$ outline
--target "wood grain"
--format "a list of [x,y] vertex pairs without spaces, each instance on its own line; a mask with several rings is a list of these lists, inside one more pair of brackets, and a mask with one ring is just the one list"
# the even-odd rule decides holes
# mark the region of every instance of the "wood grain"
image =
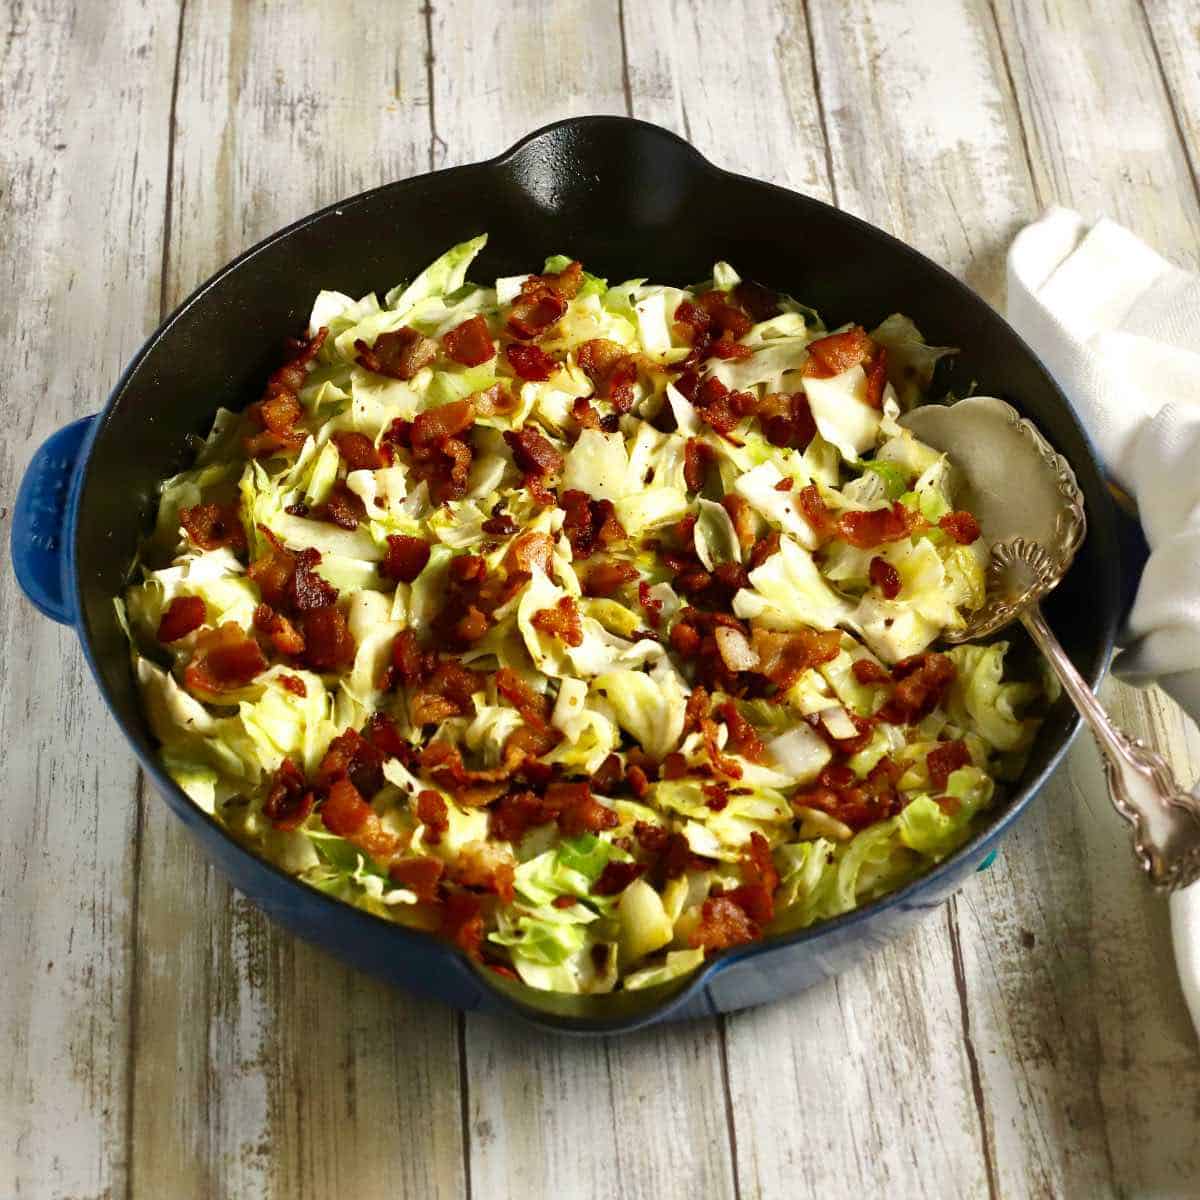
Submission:
[[[93,686],[72,631],[43,619],[22,599],[9,569],[0,573],[0,809],[6,834],[0,844],[0,1195],[107,1197],[125,1192],[131,951],[131,899],[134,888],[135,766]],[[34,448],[57,427],[98,408],[124,362],[156,321],[167,138],[163,115],[169,94],[175,23],[173,3],[116,6],[8,7],[0,41],[0,287],[0,337],[6,353],[0,452],[0,527],[7,547],[9,518],[21,472]],[[119,75],[124,83],[101,104],[71,83],[87,75]],[[112,127],[124,130],[122,154],[109,153]]]
[[[598,1042],[553,1041],[487,1018],[461,1016],[384,989],[280,934],[208,869],[137,776],[84,671],[73,636],[37,617],[0,575],[0,746],[0,803],[14,833],[0,849],[0,1097],[0,1195],[47,1197],[577,1196],[1190,1196],[1200,1175],[1200,1055],[1175,983],[1164,910],[1131,871],[1126,831],[1108,807],[1096,751],[1083,739],[989,870],[914,933],[824,987],[765,1009]],[[10,3],[0,53],[0,280],[6,288],[0,330],[19,373],[2,398],[11,436],[0,441],[0,524],[7,520],[22,464],[48,431],[90,409],[161,312],[252,241],[321,204],[388,179],[493,155],[542,123],[583,112],[626,112],[678,130],[718,164],[832,200],[912,242],[1002,305],[1004,252],[1014,230],[1054,200],[1121,219],[1185,265],[1199,262],[1196,172],[1200,104],[1200,24],[1186,0],[1113,0],[1098,17],[1083,0],[744,0],[733,23],[721,0],[355,1],[331,9],[290,0],[116,0],[109,6]],[[1107,683],[1103,697],[1126,726],[1166,750],[1183,777],[1198,773],[1200,734],[1163,696]]]
[[[455,1014],[383,988],[281,933],[210,870],[155,796],[146,798],[138,908],[132,1175],[134,1196],[324,1197],[336,1193],[372,1196],[394,1187],[400,1194],[452,1197],[462,1192],[463,1162]],[[377,5],[343,5],[335,22],[321,9],[300,4],[254,5],[216,2],[187,4],[178,67],[171,188],[172,214],[165,301],[168,307],[243,247],[320,204],[426,166],[429,134],[425,23],[416,4],[393,6],[382,23]]]

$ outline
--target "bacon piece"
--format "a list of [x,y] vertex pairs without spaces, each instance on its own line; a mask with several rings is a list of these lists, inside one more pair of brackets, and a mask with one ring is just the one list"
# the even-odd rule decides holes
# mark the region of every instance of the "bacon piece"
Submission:
[[288,618],[277,612],[268,604],[264,603],[256,606],[253,616],[254,627],[266,636],[277,652],[285,656],[296,657],[303,653],[305,646],[303,635]]
[[[777,446],[805,450],[816,434],[817,429],[807,397],[802,393],[796,393],[789,396],[781,395],[777,398],[784,411],[762,417],[763,431],[768,441]],[[764,407],[776,401],[774,394],[764,398]]]
[[870,659],[863,658],[855,661],[851,669],[856,680],[860,683],[866,685],[871,685],[891,683],[891,676],[887,670],[878,663]]
[[725,360],[745,360],[752,356],[753,352],[752,348],[736,341],[728,334],[723,334],[709,346],[709,356]]
[[683,474],[688,491],[701,491],[704,485],[709,465],[715,461],[715,452],[711,446],[697,438],[689,438],[685,445]]
[[821,496],[819,488],[816,484],[810,484],[801,489],[798,498],[801,513],[819,539],[829,536],[833,527],[833,515]]
[[405,381],[412,380],[420,370],[429,365],[436,359],[438,351],[437,343],[409,326],[403,326],[397,330],[379,334],[372,346],[360,338],[354,344],[358,363],[374,373]]
[[949,777],[955,771],[962,767],[970,765],[972,761],[970,752],[962,739],[940,743],[926,755],[926,763],[933,788],[940,793],[946,789]]
[[719,774],[731,779],[740,779],[743,773],[740,765],[722,752],[718,744],[718,725],[710,718],[705,717],[700,720],[700,729],[706,753],[713,769]]
[[864,780],[858,780],[851,769],[843,764],[833,764],[823,770],[815,786],[807,791],[795,794],[791,802],[795,808],[813,808],[826,813],[856,831],[894,815],[900,810],[901,800],[894,786],[901,773],[901,768],[885,755]]
[[[582,581],[583,592],[590,597],[611,597],[625,584],[639,578],[638,570],[628,563],[612,560],[604,560],[590,567]],[[661,608],[661,601],[651,601],[658,604]]]
[[563,528],[571,545],[574,558],[579,559],[589,557],[598,548],[606,548],[626,539],[626,534],[616,517],[613,503],[608,500],[593,500],[586,493],[576,490],[569,490],[562,493],[558,502],[565,512]]
[[636,862],[609,861],[605,866],[592,888],[592,894],[598,896],[616,895],[624,891],[631,883],[645,872],[646,867]]
[[733,398],[738,393],[733,393],[717,378],[709,377],[700,384],[693,399],[698,416],[721,435],[728,436],[741,420],[741,415]]
[[807,347],[809,356],[802,374],[812,377],[829,377],[837,375],[869,359],[875,346],[861,326],[855,326],[848,330],[813,341]]
[[313,670],[319,672],[331,672],[338,671],[352,664],[356,653],[356,645],[341,611],[332,605],[303,610],[301,618],[302,628],[305,644],[304,661]]
[[247,545],[245,530],[240,519],[238,505],[234,503],[223,505],[209,503],[179,509],[179,518],[181,524],[194,544],[204,550],[214,550],[226,545],[236,551],[245,550]]
[[752,571],[756,569],[772,555],[778,552],[780,548],[781,538],[779,531],[773,529],[764,537],[756,541],[750,551],[747,561],[748,570]]
[[867,386],[865,398],[865,403],[878,410],[882,410],[884,390],[888,381],[887,368],[887,353],[885,348],[879,346],[867,372]]
[[726,294],[715,289],[700,295],[697,299],[697,303],[707,314],[711,321],[711,327],[721,334],[727,334],[731,337],[737,339],[748,333],[753,323],[748,314],[735,304],[731,304]]
[[300,698],[306,698],[308,694],[306,682],[298,676],[289,674],[283,674],[277,677],[279,684],[287,691]]
[[169,604],[160,621],[156,635],[159,642],[166,644],[179,640],[202,626],[206,618],[206,607],[202,598],[197,596],[176,596]]
[[514,460],[518,468],[524,472],[538,476],[555,475],[563,470],[564,458],[561,452],[533,427],[526,426],[519,430],[504,432],[504,439],[512,450]]
[[951,536],[956,543],[963,545],[970,545],[981,536],[981,529],[976,519],[971,513],[964,511],[955,511],[943,515],[938,522],[939,527]]
[[432,674],[437,664],[436,655],[431,652],[422,650],[414,631],[407,629],[397,634],[393,641],[391,651],[391,666],[389,675],[382,686],[389,688],[395,684],[397,678],[406,685],[411,685],[421,682]]
[[365,728],[365,737],[380,753],[383,758],[398,758],[402,760],[408,758],[410,747],[402,738],[392,718],[383,712],[375,712],[370,718]]
[[269,377],[263,396],[247,410],[249,417],[263,431],[243,436],[243,447],[249,457],[265,457],[281,452],[294,452],[302,446],[306,438],[305,432],[294,427],[304,412],[297,393],[304,384],[309,365],[319,352],[328,334],[328,327],[322,327],[312,339],[293,344],[297,353]]
[[495,511],[501,506],[499,501],[493,510],[493,516],[483,521],[481,527],[484,532],[493,536],[504,537],[510,536],[518,531],[519,526],[510,514]]
[[512,343],[505,348],[505,355],[518,378],[525,381],[544,381],[549,379],[558,366],[557,362],[537,346],[518,343]]
[[494,893],[504,902],[511,902],[514,896],[515,864],[510,851],[505,847],[482,841],[474,841],[462,846],[449,868],[455,882],[464,887]]
[[233,691],[245,686],[266,668],[266,661],[257,642],[247,636],[240,626],[232,622],[227,622],[214,629],[205,629],[198,634],[192,656],[184,672],[184,684],[189,690],[211,693]]
[[534,691],[512,668],[505,667],[496,672],[495,682],[498,693],[517,709],[528,725],[540,730],[549,729],[550,704],[548,698]]
[[337,779],[348,778],[359,792],[366,796],[374,796],[383,786],[385,781],[382,770],[383,754],[373,743],[365,739],[356,730],[349,729],[332,740],[317,770],[315,782],[318,788],[324,789],[330,787]]
[[542,798],[531,791],[522,791],[505,795],[489,812],[489,828],[491,835],[501,840],[517,844],[529,829],[553,820],[555,814],[548,810]]
[[264,814],[277,830],[288,831],[295,830],[305,821],[315,804],[315,794],[309,789],[303,772],[291,758],[285,758],[276,773],[263,808]]
[[578,263],[573,263],[562,272],[555,274],[532,276],[523,282],[520,294],[512,304],[507,322],[508,332],[523,340],[531,340],[541,335],[561,318],[567,310],[568,302],[577,292],[582,281],[582,269]]
[[728,730],[727,746],[734,753],[757,763],[763,762],[766,756],[764,744],[754,728],[739,711],[734,701],[728,700],[720,705],[718,711]]
[[438,844],[441,840],[441,836],[448,828],[448,810],[444,798],[437,792],[430,789],[420,791],[417,798],[416,812],[419,821],[426,826],[426,841],[432,844]]
[[477,417],[486,417],[509,414],[516,408],[517,398],[511,389],[507,380],[501,380],[488,388],[471,394],[468,398],[475,407]]
[[778,690],[785,691],[807,670],[833,660],[840,652],[841,634],[837,631],[819,631],[806,627],[787,633],[755,627],[751,635],[751,647],[760,659],[759,672],[775,684]]
[[880,556],[875,556],[870,561],[868,575],[869,581],[873,586],[878,586],[886,599],[895,599],[901,591],[902,581],[898,571],[895,566]]
[[891,507],[862,511],[848,511],[841,514],[836,521],[837,535],[851,545],[864,549],[869,549],[884,543],[906,539],[921,525],[922,519],[919,514],[897,501]]
[[439,885],[445,869],[442,861],[431,857],[412,857],[393,862],[389,868],[389,879],[399,887],[405,888],[413,892],[422,903],[437,903],[439,896]]
[[361,432],[337,432],[331,436],[340,456],[351,470],[367,469],[374,470],[383,466],[383,462],[371,439]]
[[547,534],[533,531],[527,531],[516,538],[506,553],[504,562],[506,570],[511,574],[530,575],[536,567],[544,573],[549,574],[553,552],[553,543]]
[[401,534],[387,536],[387,550],[382,566],[383,574],[389,578],[405,583],[412,583],[423,571],[429,560],[431,552],[431,544],[421,538]]
[[779,876],[775,867],[767,839],[758,831],[752,835],[741,861],[742,885],[724,894],[741,908],[751,920],[760,925],[767,925],[774,918],[774,894],[779,882]]
[[427,450],[437,447],[446,437],[454,437],[468,430],[474,423],[476,414],[473,402],[469,399],[459,399],[418,413],[412,424],[410,435],[411,448],[415,451]]
[[913,724],[923,719],[936,707],[956,676],[955,664],[948,656],[938,653],[926,653],[898,662],[893,668],[893,679],[897,681],[891,697],[878,714],[879,719],[898,725]]
[[322,820],[326,827],[337,836],[349,838],[363,830],[374,812],[349,779],[340,777],[330,786],[329,793],[321,809]]
[[484,922],[479,898],[467,891],[450,891],[442,904],[440,934],[461,948],[472,960],[482,961],[482,944],[484,932]]
[[532,626],[560,640],[567,646],[576,647],[580,646],[583,640],[581,619],[577,605],[572,597],[564,595],[553,608],[542,609],[533,614],[531,621]]
[[471,694],[480,689],[482,681],[478,673],[463,667],[455,660],[447,660],[438,664],[427,679],[418,686],[409,699],[409,714],[412,724],[417,727],[439,723],[449,717],[474,715],[475,709]]
[[311,510],[311,515],[316,519],[323,520],[348,530],[354,530],[366,516],[365,506],[361,497],[350,489],[344,481],[338,481],[333,486],[325,502]]
[[450,359],[463,365],[471,367],[479,366],[495,357],[495,349],[486,319],[483,315],[479,314],[465,321],[448,331],[443,337],[443,350]]
[[702,905],[700,922],[689,936],[689,945],[707,950],[719,950],[748,943],[759,939],[762,935],[761,929],[731,896],[720,895],[707,898]]
[[285,596],[286,602],[297,614],[334,605],[339,594],[338,590],[313,571],[313,567],[320,561],[320,553],[312,548],[306,548],[294,556],[295,568],[287,585]]
[[638,360],[622,345],[609,339],[599,338],[584,342],[575,352],[579,366],[594,384],[596,397],[609,400],[618,412],[629,412],[634,400],[633,385],[638,379]]
[[620,823],[617,813],[593,798],[588,783],[552,783],[547,790],[545,799],[548,806],[557,811],[557,820],[560,828],[566,836],[576,836],[585,832],[598,833],[604,830],[614,828]]
[[291,607],[290,591],[297,564],[296,555],[286,549],[280,541],[263,526],[258,527],[267,542],[268,551],[251,562],[247,570],[247,577],[258,586],[263,601],[275,609]]

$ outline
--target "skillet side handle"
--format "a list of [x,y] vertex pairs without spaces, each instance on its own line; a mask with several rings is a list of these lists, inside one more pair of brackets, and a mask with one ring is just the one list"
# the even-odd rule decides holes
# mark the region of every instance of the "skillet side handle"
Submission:
[[12,515],[10,550],[15,576],[25,595],[40,612],[59,623],[73,625],[76,620],[74,605],[64,577],[65,558],[64,527],[68,500],[83,446],[97,416],[89,415],[59,429],[43,442],[34,454],[20,484]]

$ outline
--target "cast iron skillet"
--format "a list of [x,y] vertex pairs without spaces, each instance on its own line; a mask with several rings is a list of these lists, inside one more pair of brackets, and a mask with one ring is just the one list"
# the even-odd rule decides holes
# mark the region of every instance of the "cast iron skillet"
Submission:
[[726,258],[745,275],[794,294],[819,309],[831,327],[852,318],[869,326],[895,310],[909,314],[931,342],[963,347],[943,383],[961,395],[977,380],[982,391],[1008,399],[1034,420],[1075,469],[1087,501],[1091,531],[1069,575],[1048,606],[1048,617],[1078,668],[1095,687],[1108,665],[1120,609],[1116,519],[1093,452],[1066,400],[1028,348],[994,311],[946,271],[883,232],[820,202],[716,168],[676,135],[624,118],[589,117],[548,126],[491,161],[393,183],[320,211],[257,245],[201,287],[154,334],[125,371],[103,412],[60,430],[34,456],[15,505],[11,548],[18,577],[30,598],[47,616],[75,626],[106,703],[162,796],[234,885],[290,930],[364,970],[463,1008],[512,1013],[546,1029],[579,1033],[617,1033],[662,1020],[737,1009],[795,992],[843,969],[941,903],[981,866],[1060,760],[1079,722],[1065,704],[1051,712],[1014,796],[988,829],[928,876],[861,910],[795,934],[727,953],[692,977],[657,989],[595,998],[543,994],[476,968],[449,945],[351,908],[299,883],[241,848],[191,802],[162,770],[138,697],[111,599],[122,589],[139,538],[152,522],[158,482],[189,464],[186,435],[206,432],[218,403],[238,407],[256,398],[285,338],[303,328],[314,293],[324,286],[357,296],[410,277],[443,249],[484,230],[492,236],[471,277],[482,280],[530,269],[551,252],[567,252],[612,281],[638,275],[680,284],[705,277],[713,261]]

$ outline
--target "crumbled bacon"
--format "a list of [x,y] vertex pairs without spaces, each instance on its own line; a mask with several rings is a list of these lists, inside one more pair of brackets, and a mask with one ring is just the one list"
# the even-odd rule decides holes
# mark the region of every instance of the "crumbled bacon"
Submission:
[[179,509],[179,518],[181,524],[194,544],[204,550],[213,550],[226,546],[236,551],[245,550],[247,545],[245,531],[239,516],[238,504],[234,503],[223,505],[209,503]]
[[895,599],[901,591],[902,581],[898,571],[895,566],[880,556],[875,556],[870,561],[868,574],[869,582],[874,586],[878,586],[886,599]]
[[553,554],[553,543],[547,534],[534,531],[526,531],[515,539],[506,553],[504,562],[506,570],[511,574],[530,575],[536,568],[547,574],[549,573]]
[[819,539],[829,536],[833,527],[833,513],[826,505],[816,484],[810,484],[801,489],[798,499],[801,513]]
[[448,828],[448,810],[444,798],[437,792],[430,789],[425,789],[418,793],[416,811],[418,819],[426,828],[426,841],[432,844],[439,844],[442,835]]
[[806,719],[818,734],[839,754],[845,756],[857,753],[865,748],[871,739],[875,723],[875,718],[861,716],[857,713],[849,710],[843,710],[846,716],[857,732],[849,737],[835,737],[818,713],[810,714]]
[[275,650],[280,654],[291,657],[299,656],[303,652],[305,645],[303,635],[288,618],[277,612],[268,604],[263,603],[256,606],[253,616],[254,627],[268,638]]
[[616,827],[619,823],[619,817],[615,811],[602,804],[593,797],[588,783],[551,783],[545,794],[546,803],[557,812],[557,821],[564,835],[575,836],[586,832],[595,833]]
[[485,316],[480,314],[471,318],[448,331],[443,337],[443,348],[447,356],[452,360],[466,366],[472,367],[481,365],[494,357],[495,349]]
[[402,739],[393,719],[383,712],[375,712],[370,718],[365,728],[364,736],[380,753],[383,758],[398,758],[403,761],[409,756],[410,746]]
[[542,609],[534,613],[531,622],[532,626],[560,640],[567,646],[576,647],[582,645],[583,639],[581,619],[575,600],[569,596],[563,596],[553,608]]
[[448,659],[438,664],[427,678],[416,687],[409,699],[409,718],[415,727],[438,723],[450,717],[474,715],[475,709],[471,694],[480,689],[482,681],[478,673],[463,667],[458,662]]
[[379,334],[372,346],[360,338],[354,343],[358,362],[372,372],[405,381],[411,380],[417,373],[436,359],[438,351],[437,343],[409,326],[403,326],[397,330]]
[[742,418],[738,408],[740,393],[733,393],[717,378],[709,377],[700,384],[693,398],[693,403],[700,418],[721,435],[728,437]]
[[638,360],[620,344],[609,339],[599,338],[584,342],[575,352],[579,366],[595,385],[595,396],[609,400],[618,412],[629,412],[635,397],[633,387],[638,377]]
[[440,860],[430,857],[411,857],[393,862],[389,868],[389,879],[399,887],[405,888],[413,892],[422,903],[437,903],[439,896],[439,885],[444,872],[444,865]]
[[750,550],[747,562],[748,571],[753,571],[780,549],[781,537],[778,530],[772,530],[764,537],[755,541]]
[[965,511],[955,511],[946,514],[941,517],[938,523],[939,528],[949,534],[957,544],[966,545],[971,544],[981,536],[981,528],[973,515]]
[[634,862],[609,861],[604,868],[592,888],[592,894],[598,896],[616,895],[622,892],[636,879],[646,871],[645,866]]
[[274,777],[263,808],[264,814],[276,829],[283,831],[295,830],[305,821],[315,804],[315,795],[308,785],[302,770],[289,758],[284,758]]
[[247,410],[250,419],[262,430],[243,437],[243,447],[249,457],[265,457],[282,452],[298,451],[306,439],[305,432],[294,427],[304,412],[297,395],[306,380],[309,365],[319,352],[328,334],[328,327],[322,327],[311,339],[293,344],[297,353],[270,376],[262,397]]
[[805,364],[803,374],[810,377],[829,377],[837,375],[868,360],[872,354],[875,345],[861,327],[855,326],[848,330],[830,335],[812,342],[807,347],[809,357]]
[[318,788],[327,789],[338,779],[348,778],[358,791],[365,796],[373,796],[383,787],[384,779],[382,769],[383,755],[380,749],[353,729],[349,729],[332,740],[316,772],[315,781]]
[[863,549],[869,549],[884,543],[906,539],[922,524],[922,518],[914,511],[896,500],[891,507],[861,511],[846,511],[838,517],[836,525],[838,536],[851,545]]
[[885,755],[864,780],[859,780],[851,769],[843,764],[830,765],[823,770],[814,787],[791,797],[795,808],[812,808],[826,813],[856,831],[894,815],[900,809],[901,799],[894,786],[902,769]]
[[527,724],[537,729],[549,729],[550,704],[548,699],[531,688],[514,669],[505,667],[496,672],[495,682],[498,693],[517,709]]
[[740,765],[722,752],[718,744],[719,727],[711,718],[705,717],[700,720],[700,729],[706,753],[712,768],[719,774],[731,779],[740,779],[743,773]]
[[887,351],[881,346],[877,351],[867,371],[867,386],[865,398],[866,403],[877,410],[881,410],[883,406],[883,394],[888,381],[887,370]]
[[891,675],[883,666],[871,659],[861,658],[854,662],[851,669],[856,681],[864,685],[886,684],[891,682]]
[[576,490],[567,490],[559,498],[559,504],[566,511],[562,527],[571,545],[574,558],[579,559],[589,557],[597,548],[608,548],[626,538],[626,534],[616,517],[613,503],[608,500],[593,500],[586,493]]
[[357,528],[360,522],[366,518],[365,506],[361,497],[350,489],[344,481],[338,481],[332,487],[325,501],[310,511],[314,519],[323,520],[351,531]]
[[331,438],[337,449],[340,456],[346,463],[350,470],[374,470],[384,466],[383,461],[370,438],[359,432],[344,431],[333,434]]
[[434,502],[439,504],[465,496],[472,457],[471,447],[460,435],[466,434],[475,422],[476,408],[469,398],[450,402],[418,414],[408,434],[412,449],[413,479],[427,481]]
[[[582,579],[583,592],[588,596],[605,598],[612,596],[625,584],[639,578],[639,572],[630,563],[607,559],[591,566]],[[639,586],[639,597],[642,592]]]
[[526,426],[519,430],[504,432],[504,439],[511,449],[516,466],[524,472],[540,476],[555,475],[563,470],[564,458],[561,452],[533,427]]
[[691,946],[708,950],[719,950],[755,941],[762,935],[760,926],[753,921],[742,907],[730,896],[720,895],[707,898],[702,905],[700,922],[688,937]]
[[302,630],[305,644],[304,661],[313,671],[328,672],[340,671],[353,663],[357,647],[341,611],[332,605],[303,610],[301,618]]
[[278,678],[279,683],[285,690],[298,697],[303,698],[307,697],[307,686],[304,680],[298,676],[290,674],[281,674]]
[[959,768],[970,765],[972,761],[970,753],[964,741],[960,740],[941,742],[926,755],[926,762],[931,784],[936,791],[943,792],[946,788],[950,775]]
[[429,560],[431,552],[431,544],[423,539],[407,535],[387,535],[387,549],[382,566],[383,574],[389,578],[405,583],[412,583],[423,571]]
[[561,272],[530,277],[523,282],[520,294],[512,304],[507,322],[508,331],[522,340],[530,340],[538,337],[559,320],[566,311],[569,300],[576,295],[582,282],[582,268],[578,262],[573,262]]
[[216,628],[203,630],[197,636],[193,653],[184,671],[184,681],[188,690],[211,693],[233,691],[245,686],[266,668],[266,661],[258,644],[236,623],[227,622]]
[[776,685],[778,691],[786,691],[807,670],[833,660],[840,652],[841,634],[837,631],[820,631],[807,627],[802,627],[793,632],[783,632],[754,627],[751,636],[751,646],[760,659],[759,672]]
[[505,355],[518,379],[531,382],[548,380],[557,368],[558,363],[537,346],[519,343],[511,343],[505,349]]
[[312,548],[306,548],[295,555],[295,568],[286,588],[286,602],[297,614],[333,605],[338,597],[338,589],[316,574],[313,568],[320,560],[320,552]]
[[763,408],[776,405],[782,410],[764,415],[760,412],[765,437],[771,444],[781,447],[805,450],[816,434],[817,428],[807,397],[801,392],[789,395],[769,395],[763,399]]
[[373,815],[373,810],[348,778],[342,777],[333,782],[321,809],[322,821],[329,830],[337,836],[349,838],[363,830]]
[[206,608],[204,600],[197,596],[176,596],[169,604],[160,621],[156,635],[159,642],[166,644],[179,640],[202,626],[206,618]]
[[736,304],[749,313],[756,323],[768,320],[781,312],[778,293],[762,285],[750,280],[743,280],[736,285],[732,291],[732,297]]
[[494,893],[504,902],[511,902],[514,896],[515,863],[509,850],[505,847],[482,841],[468,842],[460,848],[450,867],[453,880],[462,887]]
[[752,725],[742,715],[734,701],[728,700],[720,705],[718,711],[728,730],[727,746],[732,752],[753,762],[761,763],[765,758],[765,745]]
[[723,895],[743,910],[752,921],[760,925],[767,925],[774,918],[774,894],[779,882],[779,876],[773,862],[769,844],[761,833],[754,832],[741,861],[742,885]]
[[878,714],[879,718],[890,723],[901,725],[913,724],[921,720],[935,708],[956,676],[955,664],[948,656],[938,653],[927,653],[899,661],[893,668],[893,679],[897,681],[891,697]]
[[277,609],[292,606],[289,593],[296,570],[296,555],[286,549],[280,541],[263,526],[258,526],[267,543],[268,551],[251,562],[247,570],[247,577],[258,586],[264,602]]
[[715,452],[709,444],[693,437],[688,439],[685,446],[683,474],[686,486],[689,491],[701,491],[704,486],[709,465],[715,461]]
[[512,390],[507,380],[501,380],[488,388],[471,394],[468,398],[474,405],[478,418],[511,414],[517,406],[517,397]]
[[499,508],[499,502],[493,510],[493,515],[482,522],[481,529],[487,534],[498,537],[507,537],[518,532],[519,526],[510,514],[495,511]]

